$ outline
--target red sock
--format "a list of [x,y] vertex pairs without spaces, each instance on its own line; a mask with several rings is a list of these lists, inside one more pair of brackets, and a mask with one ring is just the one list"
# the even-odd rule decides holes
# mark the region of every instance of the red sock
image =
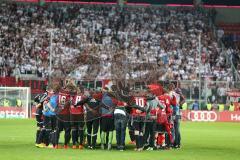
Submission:
[[159,132],[157,139],[157,145],[163,145],[163,144],[165,141],[165,135],[160,133]]

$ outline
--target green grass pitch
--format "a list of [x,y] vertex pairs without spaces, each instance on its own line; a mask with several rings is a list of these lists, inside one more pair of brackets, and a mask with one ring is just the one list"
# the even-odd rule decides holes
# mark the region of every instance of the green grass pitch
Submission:
[[[95,150],[90,150],[86,149],[82,150],[65,149],[58,149],[36,148],[34,145],[36,124],[34,120],[18,120],[10,119],[12,120],[0,119],[0,160],[79,160],[136,160],[207,160],[240,160],[240,123],[202,123],[184,122],[181,124],[182,136],[182,143],[183,147],[179,150],[169,150],[147,151],[139,152],[133,151],[134,146],[128,145],[126,151],[122,152],[115,150],[107,151],[103,151],[99,149]],[[129,142],[129,138],[127,134],[127,143]]]

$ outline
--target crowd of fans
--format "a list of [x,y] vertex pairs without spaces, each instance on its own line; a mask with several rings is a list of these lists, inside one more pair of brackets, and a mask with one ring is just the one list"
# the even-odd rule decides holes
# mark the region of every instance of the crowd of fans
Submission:
[[[34,74],[40,77],[48,77],[49,73],[49,53],[52,53],[53,66],[52,72],[68,64],[76,65],[75,70],[70,74],[78,78],[87,77],[91,75],[96,78],[111,78],[111,67],[115,55],[119,54],[127,56],[126,64],[141,64],[150,65],[155,64],[159,70],[161,68],[165,69],[160,79],[194,80],[198,79],[199,70],[203,75],[215,77],[218,80],[232,80],[231,68],[227,64],[225,52],[221,50],[210,26],[210,15],[202,11],[191,8],[179,8],[175,9],[154,7],[127,7],[121,8],[117,6],[103,5],[95,5],[47,4],[43,7],[33,4],[0,3],[0,8],[0,76],[18,76],[21,74]],[[84,54],[93,56],[100,60],[98,64],[91,64],[77,65],[72,62],[74,58]],[[146,74],[147,67],[140,70],[134,69],[131,75],[137,77],[137,74]],[[201,37],[201,65],[199,65],[199,34]],[[124,69],[125,63],[120,63],[124,66],[119,68]]]

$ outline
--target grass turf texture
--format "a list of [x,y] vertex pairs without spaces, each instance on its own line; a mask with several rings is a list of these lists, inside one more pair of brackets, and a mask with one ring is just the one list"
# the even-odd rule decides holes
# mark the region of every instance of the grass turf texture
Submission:
[[[90,150],[86,149],[82,150],[65,149],[58,149],[36,148],[34,145],[36,124],[34,120],[19,120],[9,119],[11,120],[1,119],[0,122],[0,160],[78,160],[76,159],[85,160],[83,159],[92,160],[135,160],[133,159],[142,160],[152,160],[156,159],[167,160],[229,160],[235,160],[240,159],[240,123],[204,123],[182,122],[182,141],[183,147],[179,150],[169,150],[147,151],[139,152],[133,151],[134,145],[128,145],[126,151],[122,152],[116,150],[104,151],[99,149],[95,150]],[[129,137],[127,133],[127,144],[129,141]]]

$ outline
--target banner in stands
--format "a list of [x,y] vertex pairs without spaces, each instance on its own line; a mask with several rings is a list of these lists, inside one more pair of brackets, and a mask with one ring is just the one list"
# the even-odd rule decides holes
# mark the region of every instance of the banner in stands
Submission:
[[[240,122],[240,111],[225,111],[221,112],[209,111],[191,111],[187,110],[182,112],[182,120],[184,121],[201,122]],[[35,111],[36,111],[35,107],[33,107],[31,117],[34,118],[35,116]],[[1,108],[0,111],[1,113]]]
[[45,87],[48,83],[47,79],[35,80],[21,80],[21,79],[17,81],[16,82],[16,78],[12,77],[0,77],[0,86],[15,87],[31,87],[31,93],[33,94],[37,94],[42,93]]
[[0,118],[26,118],[28,114],[25,108],[19,107],[20,108],[16,107],[6,107],[0,106]]
[[193,111],[185,110],[187,111],[182,111],[182,117],[183,121],[187,121],[200,122],[240,122],[240,111],[225,111],[221,112],[211,111]]
[[228,91],[227,93],[226,91],[228,98],[229,96],[229,101],[232,102],[239,102],[240,100],[240,91]]

